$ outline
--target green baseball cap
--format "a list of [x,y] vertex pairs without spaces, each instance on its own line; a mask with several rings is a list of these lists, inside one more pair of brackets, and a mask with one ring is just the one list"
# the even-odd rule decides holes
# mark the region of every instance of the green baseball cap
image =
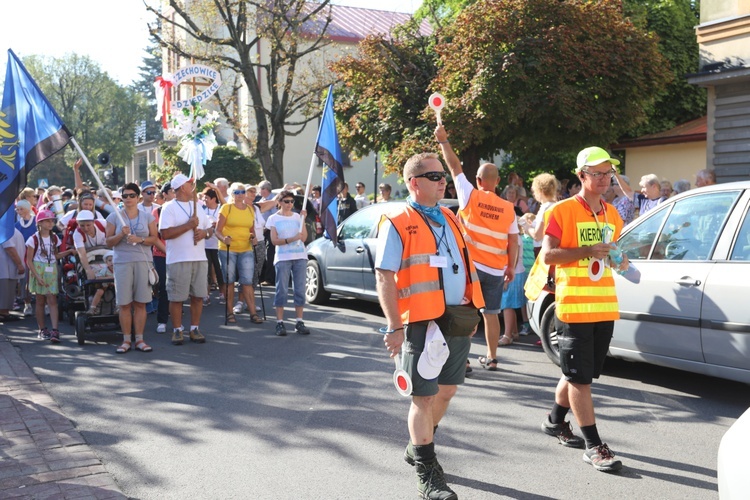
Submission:
[[599,147],[588,147],[579,152],[577,159],[577,167],[576,171],[580,171],[586,166],[595,166],[605,162],[609,162],[613,165],[619,165],[620,161],[611,157],[607,151]]

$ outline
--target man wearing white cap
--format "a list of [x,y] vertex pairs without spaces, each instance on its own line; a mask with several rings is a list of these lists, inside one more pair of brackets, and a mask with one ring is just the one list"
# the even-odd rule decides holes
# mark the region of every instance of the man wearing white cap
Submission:
[[[478,309],[485,305],[479,280],[457,220],[451,211],[438,205],[446,189],[445,171],[437,156],[431,152],[413,155],[405,164],[403,175],[410,194],[406,206],[384,217],[379,228],[377,259],[375,263],[378,297],[388,323],[384,342],[392,357],[403,351],[402,366],[412,379],[412,400],[408,417],[409,440],[404,457],[406,462],[415,466],[418,481],[418,490],[422,498],[449,500],[458,498],[446,482],[434,448],[434,432],[465,376],[465,364],[471,345],[470,337],[474,332],[479,321]],[[445,338],[427,334],[438,323]],[[448,350],[447,358],[443,346]]]
[[167,288],[170,305],[170,314],[173,325],[172,344],[177,345],[183,344],[182,303],[190,297],[191,308],[190,319],[191,323],[189,337],[192,342],[205,343],[205,338],[199,330],[204,298],[208,295],[208,285],[207,281],[208,264],[205,253],[205,240],[213,236],[213,228],[204,210],[197,210],[193,202],[193,195],[195,188],[195,181],[180,173],[171,180],[170,184],[176,197],[162,207],[159,223],[160,235],[166,242]]
[[[613,246],[604,242],[603,232],[612,231],[612,243],[619,237],[623,222],[617,210],[603,200],[603,196],[609,187],[619,161],[610,157],[607,151],[598,147],[589,147],[578,153],[576,173],[583,185],[580,193],[559,203],[552,208],[539,257],[546,265],[555,265],[555,291],[556,315],[555,324],[558,335],[562,375],[555,390],[555,402],[550,413],[541,426],[544,433],[558,438],[561,444],[568,447],[586,447],[582,459],[599,471],[618,471],[623,465],[598,435],[591,392],[592,380],[599,377],[610,344],[615,320],[620,318],[612,270],[607,267],[602,274],[590,270],[605,265],[591,259],[606,259]],[[585,439],[573,435],[569,423],[564,420],[570,408],[573,413]],[[627,269],[629,260],[625,256],[619,269]]]

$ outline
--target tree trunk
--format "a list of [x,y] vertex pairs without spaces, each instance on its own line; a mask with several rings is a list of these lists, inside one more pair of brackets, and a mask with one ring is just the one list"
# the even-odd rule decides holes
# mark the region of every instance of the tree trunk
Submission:
[[467,178],[474,185],[480,162],[480,156],[478,150],[475,148],[468,148],[460,153],[460,158],[462,162],[462,168]]

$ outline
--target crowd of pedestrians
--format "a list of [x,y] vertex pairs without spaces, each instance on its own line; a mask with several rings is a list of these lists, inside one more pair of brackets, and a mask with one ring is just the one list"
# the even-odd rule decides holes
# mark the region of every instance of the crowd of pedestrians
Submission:
[[[382,218],[375,267],[379,299],[386,319],[384,342],[392,357],[403,353],[402,364],[413,384],[405,459],[415,469],[423,498],[457,498],[446,482],[433,442],[439,424],[470,367],[467,356],[481,313],[487,350],[477,361],[486,371],[498,370],[497,348],[508,346],[530,330],[526,315],[524,285],[530,268],[541,263],[555,266],[557,327],[562,372],[549,413],[540,428],[567,447],[584,448],[584,461],[603,471],[619,470],[621,463],[599,436],[595,420],[590,384],[599,376],[618,314],[611,271],[594,284],[582,271],[591,258],[605,258],[611,247],[602,240],[603,228],[609,228],[616,240],[624,225],[658,206],[669,197],[691,188],[684,178],[672,183],[655,175],[643,175],[636,192],[629,178],[618,171],[619,162],[601,148],[586,148],[578,156],[574,178],[559,180],[546,172],[533,178],[528,192],[521,177],[513,171],[504,187],[495,164],[481,164],[474,179],[468,180],[441,124],[434,133],[451,178],[433,152],[414,155],[402,171],[408,195],[405,206]],[[305,210],[295,210],[295,200],[304,193],[299,185],[287,185],[275,193],[267,180],[255,186],[218,177],[197,194],[195,180],[179,173],[160,187],[150,180],[126,184],[116,191],[92,190],[81,181],[79,160],[74,167],[76,189],[23,190],[16,201],[16,230],[0,251],[0,322],[13,321],[12,308],[36,317],[39,338],[56,343],[62,341],[58,323],[59,261],[75,253],[86,280],[112,279],[123,340],[116,353],[154,350],[145,340],[146,315],[157,313],[157,334],[166,334],[171,322],[171,344],[208,341],[200,326],[203,307],[210,304],[210,289],[217,289],[228,323],[235,323],[246,309],[251,324],[264,325],[254,298],[257,286],[274,284],[276,323],[268,329],[278,336],[288,335],[284,319],[291,283],[295,333],[311,334],[304,322],[307,225]],[[345,183],[338,199],[339,222],[371,203],[392,200],[392,186],[382,183],[374,200],[367,197],[365,184],[357,181],[353,197]],[[98,315],[108,284],[94,289],[87,314]],[[88,252],[100,246],[109,248],[99,269],[91,266]],[[696,187],[716,183],[712,170],[697,173]],[[316,212],[320,210],[321,187],[313,186],[308,201]],[[458,199],[457,215],[438,203],[443,197]],[[583,436],[576,436],[566,418],[571,409]],[[583,233],[594,235],[590,241],[579,240]],[[183,319],[183,304],[189,304],[189,313]]]
[[[292,277],[295,316],[294,331],[305,336],[311,332],[303,320],[307,227],[302,223],[307,211],[293,211],[295,198],[303,194],[299,185],[288,185],[277,194],[266,180],[255,186],[220,178],[206,184],[204,191],[197,193],[195,181],[180,173],[160,186],[149,180],[126,184],[116,191],[90,188],[81,181],[79,160],[74,167],[76,186],[72,191],[55,186],[44,189],[25,188],[16,199],[16,222],[13,236],[2,245],[0,256],[0,323],[21,319],[13,311],[22,311],[23,316],[36,316],[39,338],[60,343],[58,297],[67,295],[63,276],[77,265],[82,282],[95,281],[96,285],[82,290],[89,295],[86,315],[99,316],[106,290],[114,288],[115,304],[113,310],[124,336],[115,353],[123,354],[133,349],[144,352],[154,350],[146,341],[146,317],[153,312],[157,314],[156,334],[166,334],[171,323],[171,344],[181,345],[186,340],[205,344],[206,338],[200,327],[203,306],[210,304],[210,289],[218,290],[220,304],[226,304],[228,323],[236,323],[240,314],[247,310],[251,324],[264,324],[255,301],[255,290],[260,284],[275,285],[276,335],[285,336],[284,313],[288,284]],[[102,259],[93,262],[96,249],[109,249]],[[183,320],[183,305],[188,303],[189,309]]]

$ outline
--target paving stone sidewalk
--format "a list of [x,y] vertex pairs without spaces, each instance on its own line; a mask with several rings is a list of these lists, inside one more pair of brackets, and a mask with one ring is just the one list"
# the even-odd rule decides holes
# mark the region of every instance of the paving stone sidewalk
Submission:
[[49,394],[31,369],[20,356],[6,336],[0,333],[0,499],[127,499],[100,460]]

